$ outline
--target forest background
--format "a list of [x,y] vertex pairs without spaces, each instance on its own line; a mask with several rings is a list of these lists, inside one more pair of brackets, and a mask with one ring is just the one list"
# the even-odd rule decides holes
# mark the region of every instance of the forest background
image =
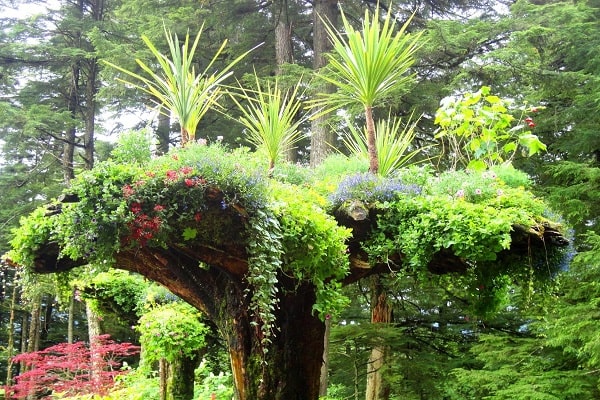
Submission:
[[[600,136],[597,131],[599,103],[599,3],[592,1],[534,1],[498,2],[473,1],[399,1],[381,6],[404,22],[414,13],[409,31],[422,32],[423,44],[416,56],[414,85],[386,98],[386,107],[378,112],[400,116],[420,115],[415,146],[424,147],[439,171],[449,164],[448,155],[440,153],[435,129],[434,116],[442,98],[490,86],[495,95],[520,103],[543,106],[534,116],[532,131],[548,146],[543,156],[514,159],[514,165],[531,175],[535,191],[550,202],[572,229],[574,257],[555,281],[551,291],[532,298],[527,308],[511,306],[511,298],[500,312],[473,320],[462,298],[448,296],[450,283],[441,280],[425,285],[407,274],[388,288],[393,300],[394,324],[384,333],[393,355],[385,372],[392,388],[389,398],[439,399],[444,398],[546,399],[597,398],[600,356],[597,313],[600,243],[598,227]],[[52,9],[23,18],[3,16],[0,21],[0,138],[2,145],[0,172],[0,254],[8,250],[11,231],[21,217],[57,195],[77,173],[108,157],[125,125],[149,130],[154,151],[160,155],[178,143],[178,126],[165,115],[148,111],[153,105],[143,94],[116,80],[118,72],[102,63],[102,59],[134,70],[134,59],[153,60],[140,38],[142,34],[159,46],[165,45],[163,25],[182,37],[205,26],[196,62],[204,67],[226,38],[230,43],[217,62],[223,65],[260,43],[264,43],[236,66],[235,77],[243,82],[253,70],[264,80],[274,76],[291,85],[324,65],[323,53],[330,49],[325,35],[317,29],[314,14],[318,9],[332,21],[337,21],[338,7],[333,1],[144,1],[82,1],[57,3]],[[118,340],[138,342],[138,309],[116,315],[94,303],[94,283],[77,284],[89,293],[67,292],[57,292],[56,277],[17,277],[14,270],[4,265],[0,340],[8,360],[10,345],[24,353],[65,341],[87,340],[90,325]],[[356,301],[332,325],[329,394],[331,398],[364,397],[369,350],[370,302],[364,282],[345,287]],[[333,119],[330,125],[317,121],[306,127],[311,133],[288,158],[294,162],[318,165],[332,147],[343,148],[338,137],[344,122]],[[198,127],[197,138],[235,148],[245,144],[232,104],[226,106],[231,119],[210,111]],[[227,361],[215,336],[209,366],[202,371],[206,378],[222,372],[227,387]],[[375,1],[346,1],[341,4],[350,20],[358,24],[366,8],[374,9]],[[141,297],[119,288],[121,297]],[[150,298],[169,298],[170,294],[162,293]]]

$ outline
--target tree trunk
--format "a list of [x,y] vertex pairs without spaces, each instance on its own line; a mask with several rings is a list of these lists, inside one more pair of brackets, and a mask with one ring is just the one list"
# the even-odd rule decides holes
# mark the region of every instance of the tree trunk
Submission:
[[323,360],[321,368],[320,381],[319,392],[319,396],[323,397],[327,395],[328,382],[329,360],[329,343],[331,327],[331,319],[327,319],[325,322],[324,347],[323,352]]
[[[337,7],[337,0],[315,0],[313,11],[313,69],[316,71],[325,66],[327,63],[326,53],[332,50],[332,45],[325,28],[325,21],[329,22],[335,26],[338,14]],[[322,163],[333,148],[335,137],[328,123],[328,115],[321,115],[311,121],[311,140],[310,165],[314,167]],[[323,82],[316,86],[316,93],[333,93],[335,87],[331,84]]]
[[158,117],[158,125],[155,133],[158,140],[157,155],[163,155],[169,152],[170,137],[170,120],[169,111],[164,106],[160,106],[160,111]]
[[83,141],[84,149],[85,169],[92,169],[94,164],[95,150],[95,118],[97,105],[95,99],[98,85],[97,78],[99,68],[97,59],[93,58],[87,61],[87,76],[85,92],[85,104],[84,115],[85,129]]
[[[26,352],[31,353],[39,350],[40,325],[41,309],[42,296],[38,294],[35,294],[31,301],[31,318],[29,326],[29,332],[27,342]],[[27,400],[33,400],[35,396],[34,392],[27,395]],[[21,369],[21,373],[25,372],[25,369]]]
[[[273,13],[275,20],[275,46],[276,68],[276,75],[280,75],[283,73],[282,66],[284,64],[294,62],[293,56],[292,37],[292,26],[289,17],[287,0],[277,0],[273,2]],[[288,162],[296,162],[298,158],[297,148],[293,147],[286,150],[285,157]]]
[[31,315],[29,327],[29,335],[28,333],[26,352],[36,352],[39,348],[39,337],[40,325],[41,309],[41,305],[42,295],[35,295],[31,301]]
[[292,27],[289,18],[287,0],[277,0],[273,2],[273,13],[275,20],[275,47],[276,65],[277,67],[276,74],[281,75],[282,71],[281,66],[286,63],[293,63],[292,32]]
[[199,355],[194,357],[180,357],[168,364],[168,376],[166,390],[167,394],[166,400],[192,400],[194,397],[194,388],[195,370],[198,366],[200,361]]
[[166,359],[162,358],[159,361],[159,400],[167,400],[167,389],[168,367],[168,363]]
[[88,331],[90,354],[90,360],[91,364],[90,369],[90,377],[92,381],[98,381],[100,375],[102,362],[101,357],[102,357],[96,349],[97,349],[100,344],[98,338],[102,333],[100,319],[99,315],[92,309],[88,303],[86,303],[86,312],[88,327]]
[[[14,327],[16,303],[18,287],[17,282],[16,284],[16,277],[13,281],[13,291],[11,297],[10,314],[9,318],[8,333],[7,356],[7,365],[6,386],[9,386],[13,384],[12,379],[12,367],[13,365],[12,358],[14,354],[14,336],[15,332]],[[10,398],[10,392],[5,390],[5,395],[7,400]]]
[[[21,353],[26,353],[27,351],[27,338],[29,323],[28,323],[30,315],[26,314],[25,312],[22,317],[21,328],[20,354]],[[19,365],[19,369],[18,373],[24,372],[25,370],[25,365],[22,361]]]
[[[69,184],[71,180],[75,177],[74,168],[74,155],[77,130],[75,126],[69,126],[66,130],[64,140],[62,159],[63,177],[65,183]],[[78,61],[71,66],[71,73],[69,91],[67,102],[68,109],[74,121],[77,117],[79,102],[78,93],[80,69]]]
[[[247,306],[242,308],[229,308],[228,312],[233,318],[221,325],[219,329],[224,330],[230,354],[236,390],[236,399],[241,400],[261,399],[266,400],[317,400],[319,395],[319,381],[323,350],[324,324],[313,316],[309,305],[314,303],[314,289],[303,284],[296,296],[290,294],[282,298],[277,312],[278,332],[274,332],[270,344],[261,343],[262,336],[259,329],[251,325],[253,319],[247,312]],[[236,292],[234,296],[229,295],[225,306],[248,301],[242,292]]]
[[68,318],[67,325],[68,323],[67,330],[67,341],[70,345],[71,344],[73,343],[74,329],[74,319],[75,303],[75,299],[74,290],[73,290],[69,299]]
[[[198,268],[198,259],[211,260],[210,249],[172,247],[167,250],[160,250],[160,254],[147,249],[118,253],[117,260],[118,267],[134,272],[142,273],[150,279],[162,283],[172,292],[205,313],[216,325],[224,338],[229,351],[237,400],[318,400],[320,374],[323,353],[324,323],[312,314],[312,306],[316,299],[314,287],[307,283],[300,283],[283,275],[278,277],[279,304],[275,312],[277,330],[273,332],[269,342],[263,341],[260,323],[250,311],[250,299],[245,278],[245,263],[238,269],[231,266],[227,270],[214,266],[207,268]],[[226,259],[236,265],[236,254],[232,252],[226,256],[220,255],[221,260]]]
[[377,174],[379,169],[378,153],[377,152],[375,134],[375,126],[373,114],[373,108],[370,106],[365,106],[365,113],[367,136],[367,147],[369,162],[369,172],[373,174]]
[[[382,373],[385,368],[388,350],[384,343],[379,343],[372,348],[367,367],[367,377],[366,400],[385,400],[389,399],[390,391],[389,383],[385,380]],[[392,322],[392,309],[390,305],[386,294],[383,288],[380,275],[377,275],[371,278],[373,280],[372,295],[372,313],[371,322],[375,324],[388,324]]]

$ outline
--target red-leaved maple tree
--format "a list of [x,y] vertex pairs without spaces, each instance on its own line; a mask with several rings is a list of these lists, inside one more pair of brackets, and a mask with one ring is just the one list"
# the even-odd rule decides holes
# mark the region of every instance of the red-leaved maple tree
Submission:
[[22,363],[26,370],[16,377],[16,383],[8,388],[8,398],[19,399],[25,398],[31,394],[41,399],[50,399],[51,393],[62,393],[69,396],[95,393],[103,396],[115,386],[115,376],[128,372],[122,368],[123,358],[139,355],[140,347],[129,343],[118,343],[110,339],[110,335],[101,335],[96,337],[91,346],[87,346],[83,341],[71,344],[61,343],[39,351],[17,355],[12,359],[13,363]]

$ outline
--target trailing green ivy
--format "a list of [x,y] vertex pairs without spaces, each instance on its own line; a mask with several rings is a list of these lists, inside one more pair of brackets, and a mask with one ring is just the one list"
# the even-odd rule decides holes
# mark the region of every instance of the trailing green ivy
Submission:
[[273,206],[274,211],[281,224],[282,229],[283,257],[284,272],[291,274],[299,281],[310,281],[315,285],[317,298],[313,308],[323,320],[329,315],[336,315],[347,305],[348,300],[340,291],[341,285],[340,280],[349,273],[349,267],[347,254],[346,241],[350,236],[350,230],[337,225],[336,221],[321,208],[319,204],[326,204],[326,200],[313,191],[308,189],[298,191],[296,186],[280,184],[273,186],[273,194],[277,201]]

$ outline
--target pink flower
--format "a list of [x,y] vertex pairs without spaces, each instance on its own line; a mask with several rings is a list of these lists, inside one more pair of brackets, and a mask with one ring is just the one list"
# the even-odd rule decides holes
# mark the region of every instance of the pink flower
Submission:
[[123,191],[123,195],[126,199],[134,194],[134,192],[133,188],[129,185],[128,184],[124,186],[122,190]]
[[167,180],[172,181],[176,180],[178,178],[178,174],[177,171],[173,170],[169,170],[166,172]]
[[478,188],[476,190],[475,188],[475,193],[476,195],[480,195],[482,194],[482,190]]
[[180,168],[180,172],[185,175],[186,175],[192,172],[193,170],[193,168],[188,166],[183,166],[185,167]]
[[154,211],[159,212],[164,210],[165,208],[164,206],[160,205],[157,204],[156,206],[155,204]]
[[484,178],[492,179],[496,179],[497,177],[497,175],[492,171],[488,171],[490,172],[484,172],[483,175]]
[[464,190],[461,189],[456,192],[455,196],[459,198],[463,198],[465,195],[465,194]]
[[196,185],[196,180],[194,179],[186,178],[185,177],[184,182],[187,187],[192,187]]
[[502,196],[504,194],[503,190],[499,189],[497,191],[497,196]]

